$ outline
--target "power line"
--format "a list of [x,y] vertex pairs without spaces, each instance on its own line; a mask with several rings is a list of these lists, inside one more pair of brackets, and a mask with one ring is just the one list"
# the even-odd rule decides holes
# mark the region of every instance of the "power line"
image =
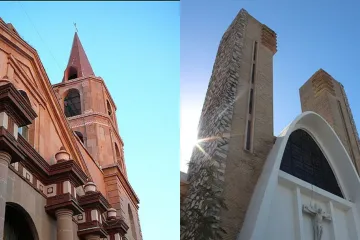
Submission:
[[30,17],[23,6],[22,5],[21,1],[17,1],[22,9],[26,15],[29,21],[38,35],[41,40],[46,47],[56,64],[60,72],[61,72],[61,69],[56,59],[52,53],[50,49],[46,43],[43,39],[35,26]]

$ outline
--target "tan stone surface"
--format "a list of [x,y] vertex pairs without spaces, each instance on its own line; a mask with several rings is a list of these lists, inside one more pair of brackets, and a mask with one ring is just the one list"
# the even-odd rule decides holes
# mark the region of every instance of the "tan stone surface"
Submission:
[[249,82],[251,78],[251,64],[253,52],[252,46],[254,41],[260,42],[261,37],[262,25],[255,19],[249,16],[245,35],[242,61],[239,73],[239,84],[237,90],[237,100],[234,105],[234,110],[231,126],[231,137],[229,143],[229,150],[226,162],[224,189],[224,196],[228,205],[229,211],[222,211],[221,217],[223,225],[227,233],[224,239],[235,239],[243,223],[247,208],[265,160],[273,144],[273,78],[272,67],[273,52],[259,43],[256,66],[256,75],[254,83],[255,94],[254,95],[254,114],[255,112],[253,127],[253,147],[252,152],[244,151],[248,106],[249,86]]
[[[225,240],[235,240],[241,228],[251,196],[268,153],[274,143],[273,125],[273,55],[276,51],[276,34],[251,16],[245,10],[241,10],[224,34],[220,43],[201,116],[199,127],[199,138],[218,137],[214,139],[201,144],[207,154],[205,155],[195,148],[191,160],[200,162],[207,159],[215,162],[218,167],[219,180],[222,181],[222,194],[228,207],[228,211],[222,210],[219,214],[221,225],[227,233],[224,237]],[[248,120],[252,121],[251,135],[252,139],[252,145],[250,151],[245,150],[245,142]],[[253,47],[256,40],[257,46],[255,80],[252,85],[251,81],[253,60]],[[249,99],[251,86],[254,90],[253,107],[252,114],[249,114]],[[189,194],[197,187],[189,186]],[[197,169],[189,169],[190,173]]]
[[[355,167],[359,173],[360,167],[360,152],[358,135],[357,131],[343,86],[330,75],[322,69],[320,69],[299,89],[300,95],[302,111],[314,111],[323,117],[335,131],[346,149],[350,157],[354,162]],[[338,101],[341,103],[339,108]],[[320,82],[320,84],[316,83]]]

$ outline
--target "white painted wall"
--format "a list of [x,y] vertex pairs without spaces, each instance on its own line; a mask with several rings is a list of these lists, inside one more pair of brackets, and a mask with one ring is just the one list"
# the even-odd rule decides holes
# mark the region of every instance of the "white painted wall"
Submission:
[[[317,114],[312,112],[305,112],[295,119],[279,136],[267,159],[251,200],[238,240],[260,240],[265,239],[288,240],[313,240],[313,232],[312,217],[301,209],[304,204],[321,206],[323,210],[331,215],[332,221],[323,220],[323,240],[349,240],[360,239],[359,223],[360,213],[360,182],[355,169],[343,145],[333,130],[325,120]],[[333,171],[345,198],[343,199],[279,170],[283,153],[290,134],[299,128],[308,132],[315,140],[327,159]]]

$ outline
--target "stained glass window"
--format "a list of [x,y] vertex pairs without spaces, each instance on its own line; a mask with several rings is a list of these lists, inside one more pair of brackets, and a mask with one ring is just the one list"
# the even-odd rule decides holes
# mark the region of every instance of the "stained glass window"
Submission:
[[281,170],[290,174],[298,178],[333,194],[343,198],[343,196],[334,174],[327,160],[315,141],[305,130],[296,130],[290,135],[282,160],[280,168]]

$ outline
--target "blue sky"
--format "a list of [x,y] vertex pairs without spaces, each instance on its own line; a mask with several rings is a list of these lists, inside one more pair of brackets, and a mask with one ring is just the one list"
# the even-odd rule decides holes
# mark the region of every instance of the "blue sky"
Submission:
[[80,39],[96,75],[103,78],[117,106],[117,116],[120,133],[124,141],[125,158],[130,182],[140,198],[140,218],[144,240],[161,239],[173,239],[179,236],[179,209],[179,127],[180,49],[180,8],[178,2],[109,2],[105,3],[95,2],[68,2],[0,2],[0,17],[13,24],[21,36],[37,50],[52,84],[60,82],[69,57],[74,31],[73,22],[77,24]]
[[360,48],[356,46],[360,35],[359,29],[360,23],[359,13],[360,7],[360,2],[348,1],[341,3],[337,1],[309,1],[266,1],[252,0],[242,1],[238,0],[228,1],[183,0],[181,8],[181,123],[181,145],[182,150],[181,167],[183,171],[187,170],[186,162],[191,156],[191,147],[187,142],[190,133],[196,132],[200,114],[218,47],[221,37],[241,8],[245,8],[251,15],[275,31],[278,38],[278,51],[274,58],[274,134],[276,135],[301,112],[299,89],[314,72],[322,68],[343,84],[349,100],[356,124],[360,127],[360,116],[359,71],[359,60]]

